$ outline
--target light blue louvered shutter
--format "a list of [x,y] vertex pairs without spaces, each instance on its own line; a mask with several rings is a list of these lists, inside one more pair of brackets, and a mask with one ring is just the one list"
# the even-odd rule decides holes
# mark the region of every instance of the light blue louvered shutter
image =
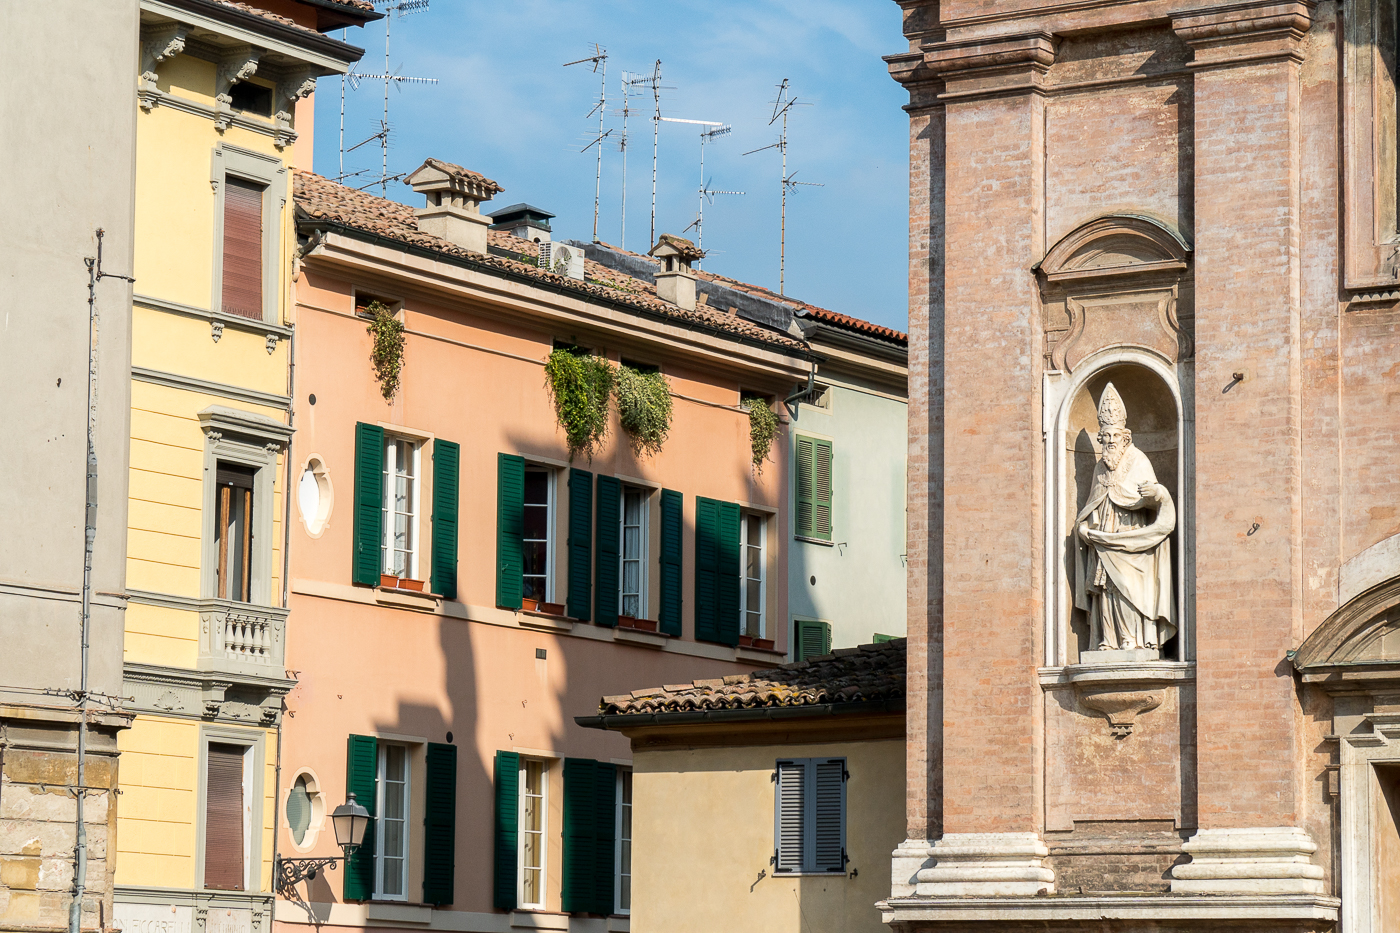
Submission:
[[839,759],[814,759],[810,768],[812,787],[811,826],[812,852],[808,870],[822,872],[844,872],[846,860],[845,849],[845,800],[846,761]]
[[777,873],[798,872],[803,871],[806,833],[805,809],[807,760],[779,760],[776,765],[775,816],[775,834],[776,868]]

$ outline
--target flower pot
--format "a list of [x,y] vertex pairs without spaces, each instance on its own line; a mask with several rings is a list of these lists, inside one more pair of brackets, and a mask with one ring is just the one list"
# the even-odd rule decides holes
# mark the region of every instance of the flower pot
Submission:
[[379,586],[385,588],[397,588],[399,584],[399,579],[395,576],[381,573]]
[[553,615],[562,616],[566,613],[564,604],[547,602],[541,602],[539,605],[539,611]]
[[773,650],[774,646],[774,639],[754,638],[753,641],[753,647],[760,650]]
[[399,578],[398,583],[398,588],[418,592],[423,592],[425,584],[423,580],[416,580],[403,578]]
[[522,598],[522,609],[525,611],[540,611],[540,601],[530,598]]
[[642,619],[634,619],[634,628],[640,631],[652,632],[656,632],[659,627],[658,622],[654,620]]
[[739,647],[752,647],[754,643],[754,637],[746,634],[740,634],[738,640]]
[[617,621],[618,627],[627,628],[637,628],[638,619],[632,616],[619,614]]

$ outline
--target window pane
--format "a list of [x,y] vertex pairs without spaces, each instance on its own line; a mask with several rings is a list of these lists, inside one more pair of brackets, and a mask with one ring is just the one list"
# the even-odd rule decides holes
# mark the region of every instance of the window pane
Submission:
[[639,597],[635,595],[624,595],[620,614],[636,618],[642,617]]
[[748,580],[746,584],[746,607],[749,612],[758,613],[761,609],[761,585],[760,581],[754,580]]
[[542,575],[546,573],[547,565],[547,543],[543,541],[527,541],[523,545],[523,558],[524,574],[529,575]]
[[523,537],[527,539],[546,539],[548,530],[548,511],[547,507],[531,506],[527,505],[524,510]]
[[545,578],[536,576],[538,577],[525,577],[522,582],[522,597],[542,602],[547,601],[545,598],[546,589],[545,584]]
[[623,523],[627,525],[638,525],[640,521],[641,501],[641,494],[639,490],[627,489],[624,493]]
[[639,527],[623,527],[622,550],[623,557],[630,559],[640,558],[640,546],[641,536]]
[[544,470],[527,468],[525,473],[524,500],[525,505],[536,504],[543,505],[548,503],[548,472]]

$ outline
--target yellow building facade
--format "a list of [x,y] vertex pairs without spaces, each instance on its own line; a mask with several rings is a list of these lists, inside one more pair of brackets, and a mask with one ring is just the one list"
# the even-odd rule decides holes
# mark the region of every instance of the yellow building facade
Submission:
[[318,76],[344,73],[362,51],[322,33],[378,17],[364,0],[268,0],[262,9],[207,0],[142,0],[138,97],[127,554],[124,689],[137,716],[120,739],[123,792],[117,822],[114,921],[130,933],[255,933],[271,927],[279,738],[284,696],[296,682],[285,669],[287,476],[293,452],[290,291],[295,243],[290,204],[292,171],[310,165],[311,94]]

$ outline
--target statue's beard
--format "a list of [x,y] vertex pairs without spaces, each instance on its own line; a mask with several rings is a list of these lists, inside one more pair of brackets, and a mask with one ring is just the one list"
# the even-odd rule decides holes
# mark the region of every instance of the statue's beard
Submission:
[[1110,444],[1104,446],[1102,453],[1102,462],[1109,471],[1116,471],[1126,452],[1127,444]]

